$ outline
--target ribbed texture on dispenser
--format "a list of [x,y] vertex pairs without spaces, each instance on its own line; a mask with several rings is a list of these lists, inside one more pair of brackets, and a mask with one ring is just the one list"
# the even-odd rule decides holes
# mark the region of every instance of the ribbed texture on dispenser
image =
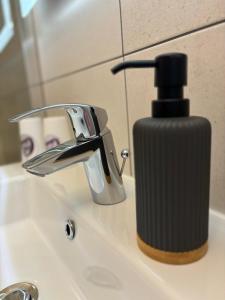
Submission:
[[179,252],[190,251],[199,247],[207,241],[208,237],[209,184],[210,178],[210,161],[211,127],[207,119],[199,117],[189,117],[187,118],[148,118],[137,121],[134,126],[134,143],[135,165],[136,191],[137,221],[137,230],[138,234],[143,241],[151,246],[164,251]]

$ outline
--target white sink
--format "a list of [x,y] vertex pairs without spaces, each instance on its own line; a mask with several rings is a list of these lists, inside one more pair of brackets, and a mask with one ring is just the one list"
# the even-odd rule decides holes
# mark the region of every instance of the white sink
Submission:
[[[144,300],[168,300],[172,299],[187,300],[225,300],[225,219],[223,215],[215,212],[211,212],[211,218],[209,248],[208,254],[201,261],[185,266],[172,266],[159,263],[150,259],[140,252],[136,244],[134,185],[133,179],[125,176],[124,180],[128,198],[125,202],[112,206],[100,206],[93,203],[82,166],[75,166],[45,178],[39,178],[29,175],[22,170],[19,164],[16,164],[0,168],[0,289],[17,282],[27,281],[35,284],[38,288],[41,300]],[[65,224],[67,219],[72,219],[76,224],[76,233],[74,241],[68,240],[65,233]]]

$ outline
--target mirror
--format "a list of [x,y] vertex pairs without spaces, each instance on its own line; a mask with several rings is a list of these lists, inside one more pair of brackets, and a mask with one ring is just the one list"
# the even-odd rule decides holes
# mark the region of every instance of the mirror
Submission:
[[[38,106],[42,105],[42,96],[40,75],[37,57],[37,49],[34,32],[34,26],[30,10],[36,1],[20,1],[0,0],[0,165],[20,161],[20,143],[18,129],[18,125],[7,122],[9,117],[22,111],[28,110],[33,106]],[[26,3],[30,4],[27,7]]]

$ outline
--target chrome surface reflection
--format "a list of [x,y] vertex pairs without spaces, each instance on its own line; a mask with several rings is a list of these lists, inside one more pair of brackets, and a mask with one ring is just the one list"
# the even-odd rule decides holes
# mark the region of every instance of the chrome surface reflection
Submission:
[[10,286],[0,291],[0,300],[37,300],[38,298],[38,292],[37,288],[33,284],[25,282],[21,282],[23,283],[17,283]]
[[[105,110],[98,107],[82,104],[58,104],[32,110],[14,117],[9,120],[11,122],[17,122],[34,114],[53,109],[65,109],[69,118],[74,134],[74,139],[64,143],[40,154],[23,164],[23,167],[29,172],[35,175],[42,176],[47,175],[71,165],[79,162],[83,162],[94,201],[99,204],[107,205],[119,203],[126,198],[122,180],[122,173],[119,167],[117,157],[111,132],[106,126],[108,118]],[[124,161],[122,168],[124,168]]]

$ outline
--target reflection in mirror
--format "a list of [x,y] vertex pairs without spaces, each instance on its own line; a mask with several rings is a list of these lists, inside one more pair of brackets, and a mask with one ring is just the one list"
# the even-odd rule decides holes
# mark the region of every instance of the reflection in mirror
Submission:
[[3,13],[3,9],[1,5],[0,10],[0,30],[2,30],[4,23]]
[[14,33],[8,41],[0,53],[0,164],[6,164],[20,160],[20,145],[18,127],[15,123],[14,125],[8,123],[8,118],[15,114],[29,109],[34,106],[43,106],[43,96],[38,62],[37,57],[37,50],[34,32],[33,18],[32,11],[24,17],[21,16],[21,12],[20,1],[16,1],[0,0],[0,33],[4,26],[5,19],[4,16],[4,4],[8,2],[11,18],[11,22]]

